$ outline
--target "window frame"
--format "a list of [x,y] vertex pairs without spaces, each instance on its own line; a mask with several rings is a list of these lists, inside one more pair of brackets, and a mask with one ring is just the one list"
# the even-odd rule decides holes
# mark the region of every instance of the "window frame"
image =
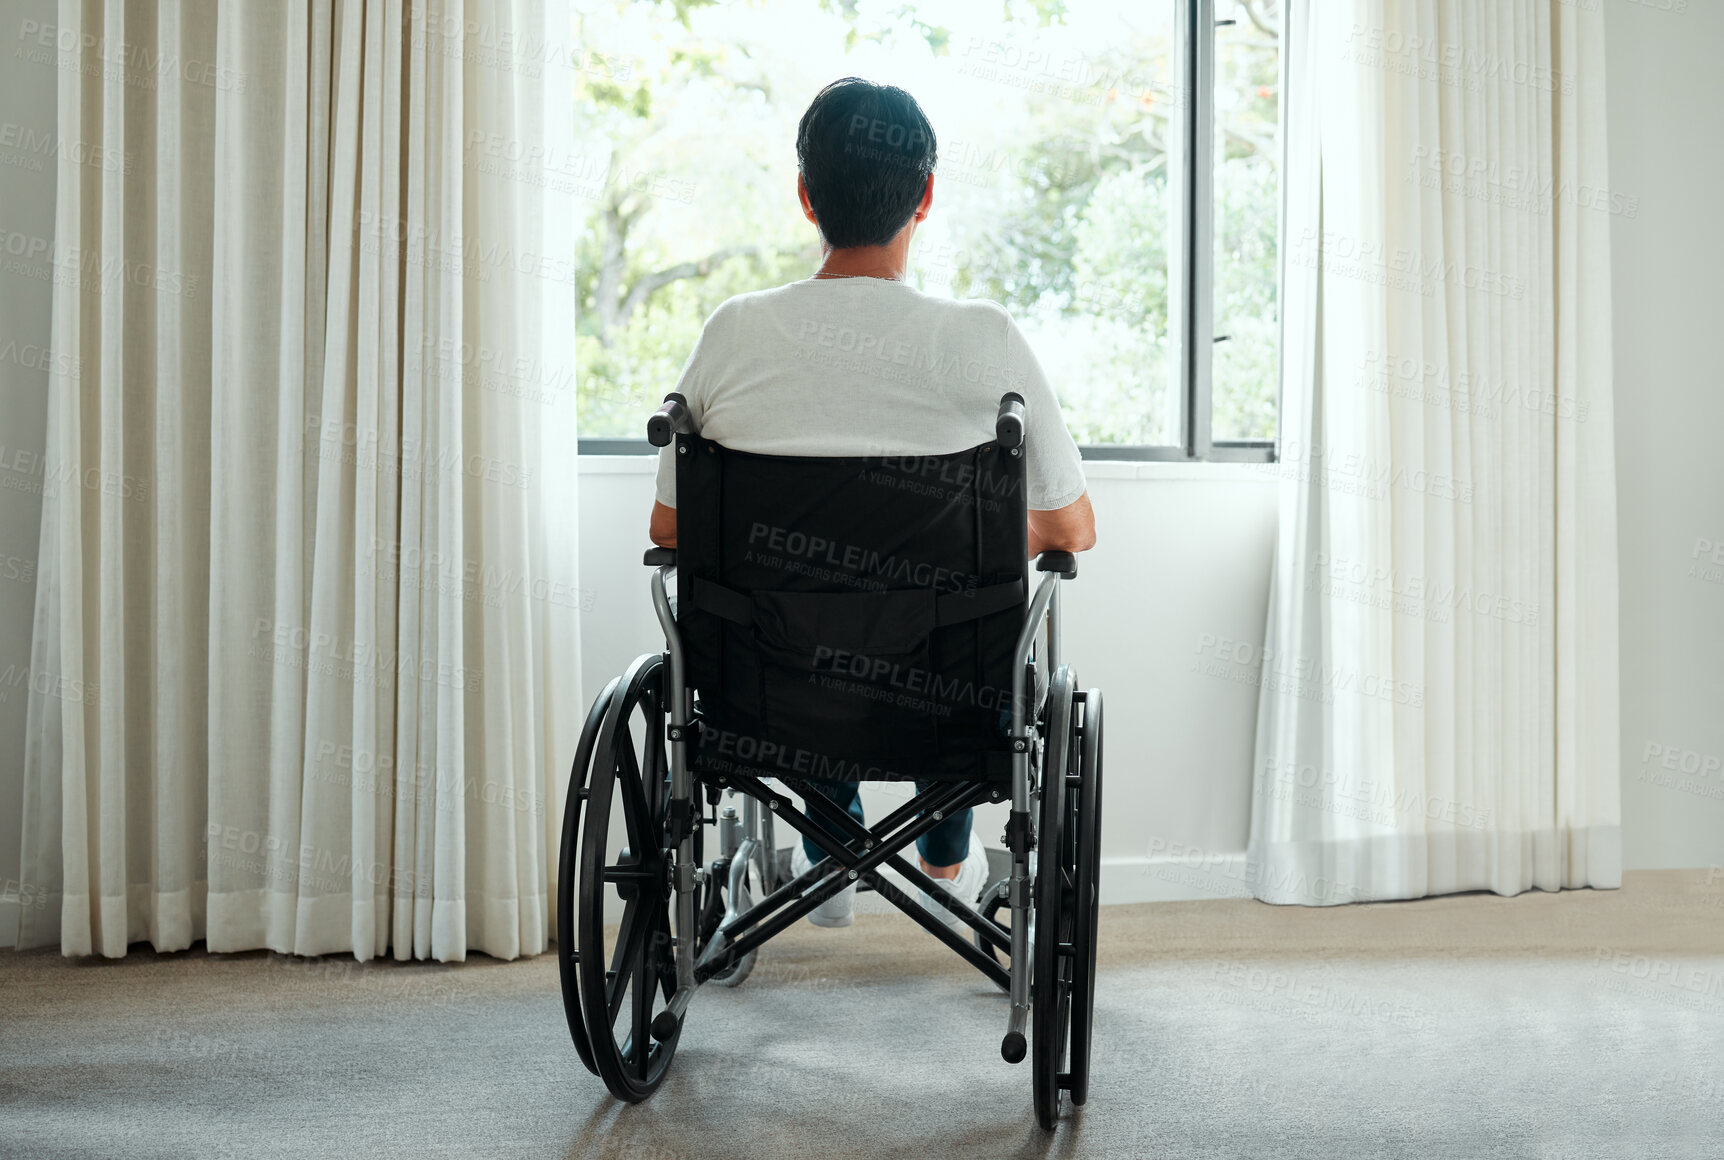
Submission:
[[[1178,284],[1182,290],[1170,313],[1170,327],[1180,330],[1179,444],[1079,444],[1084,460],[1245,463],[1273,463],[1279,459],[1284,369],[1278,350],[1276,365],[1276,437],[1272,440],[1216,440],[1213,436],[1212,375],[1214,342],[1214,238],[1213,233],[1216,22],[1214,0],[1174,0],[1175,47],[1180,63],[1180,103],[1184,113],[1178,212],[1180,223]],[[1277,92],[1281,103],[1281,179],[1278,203],[1276,278],[1284,287],[1286,138],[1284,123],[1287,67],[1285,6]],[[641,455],[658,453],[644,438],[580,437],[577,450],[581,455]],[[1277,294],[1277,326],[1280,333],[1281,295]]]

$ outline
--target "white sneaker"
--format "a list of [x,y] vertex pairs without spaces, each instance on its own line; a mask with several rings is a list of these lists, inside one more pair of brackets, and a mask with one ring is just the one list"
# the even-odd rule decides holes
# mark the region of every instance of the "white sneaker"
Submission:
[[[807,917],[811,924],[822,927],[845,927],[852,924],[856,887],[853,883],[814,909]],[[813,866],[806,854],[799,836],[792,847],[791,868],[792,877],[799,877]]]
[[[934,878],[935,883],[974,908],[987,882],[989,867],[987,855],[980,838],[972,829],[969,839],[969,850],[955,879]],[[925,892],[919,892],[922,904],[955,929],[963,925],[960,919],[928,896]]]

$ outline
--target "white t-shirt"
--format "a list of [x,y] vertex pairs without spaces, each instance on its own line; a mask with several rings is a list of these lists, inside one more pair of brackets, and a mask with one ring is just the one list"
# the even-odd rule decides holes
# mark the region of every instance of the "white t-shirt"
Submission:
[[[1028,507],[1051,511],[1076,501],[1086,491],[1080,455],[1061,417],[1057,400],[1028,344],[1004,308],[990,301],[937,299],[897,281],[866,277],[808,280],[730,298],[710,316],[675,388],[685,397],[700,434],[732,449],[752,453],[803,456],[939,454],[961,450],[993,440],[999,400],[1006,391],[1017,391],[1025,400]],[[658,502],[675,507],[674,453],[668,446],[661,452],[657,478]]]

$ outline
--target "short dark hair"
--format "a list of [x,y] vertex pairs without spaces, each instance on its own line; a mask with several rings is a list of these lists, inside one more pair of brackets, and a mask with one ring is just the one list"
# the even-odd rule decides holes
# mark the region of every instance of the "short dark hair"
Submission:
[[936,164],[936,139],[932,126],[914,98],[904,90],[848,76],[829,84],[816,95],[800,121],[797,140],[798,165],[820,230],[828,245],[839,248],[886,245],[911,219]]

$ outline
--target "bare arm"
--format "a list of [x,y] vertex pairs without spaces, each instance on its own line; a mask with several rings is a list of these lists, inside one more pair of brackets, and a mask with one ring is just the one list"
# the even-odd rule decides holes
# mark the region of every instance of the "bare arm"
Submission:
[[1080,552],[1092,548],[1096,542],[1094,514],[1087,491],[1074,502],[1062,508],[1046,511],[1031,510],[1028,514],[1029,554],[1032,558],[1044,551],[1050,550]]
[[653,543],[661,547],[674,549],[677,543],[676,528],[676,509],[667,506],[655,500],[651,513],[649,529],[649,536]]

